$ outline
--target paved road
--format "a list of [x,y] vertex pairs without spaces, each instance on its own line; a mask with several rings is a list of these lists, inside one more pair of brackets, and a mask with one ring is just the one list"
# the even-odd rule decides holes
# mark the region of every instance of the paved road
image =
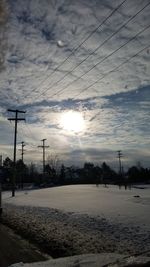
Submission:
[[0,225],[0,267],[6,267],[10,265],[11,264],[18,262],[28,262],[41,261],[46,259],[46,257],[40,253],[37,249],[26,241],[24,240],[13,232],[12,230],[5,226],[1,224]]

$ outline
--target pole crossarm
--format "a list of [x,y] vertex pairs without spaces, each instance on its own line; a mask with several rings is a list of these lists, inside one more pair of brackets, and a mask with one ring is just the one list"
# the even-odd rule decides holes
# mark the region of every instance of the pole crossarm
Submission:
[[17,110],[7,109],[7,111],[12,112],[25,113],[27,112],[25,111]]
[[[8,120],[9,120],[12,121],[10,120],[14,121],[17,119],[15,118],[8,118]],[[25,118],[17,118],[18,122],[20,120],[24,120],[25,122]]]

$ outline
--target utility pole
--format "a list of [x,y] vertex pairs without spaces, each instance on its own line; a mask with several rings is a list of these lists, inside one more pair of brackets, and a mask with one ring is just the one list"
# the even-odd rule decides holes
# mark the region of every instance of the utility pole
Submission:
[[43,144],[40,146],[37,147],[42,148],[43,148],[43,175],[45,175],[45,148],[48,148],[50,146],[46,146],[45,143],[45,141],[48,139],[43,139],[41,140]]
[[[1,170],[0,171],[0,218],[1,220],[2,208],[2,180],[1,182],[2,179],[2,175],[3,177]],[[2,166],[2,155],[0,155],[0,166]]]
[[24,157],[23,159],[24,152],[24,148],[26,145],[25,146],[24,141],[22,141],[21,144],[22,145],[21,150],[21,154],[22,164],[23,166],[22,167],[21,180],[21,189],[23,189],[24,184],[23,180],[24,182]]
[[2,155],[0,155],[0,168],[3,164],[1,163],[3,162]]
[[116,151],[118,152],[119,166],[119,174],[121,175],[122,174],[122,170],[121,157],[123,156],[121,150],[118,150],[120,151]]
[[22,118],[18,118],[18,114],[21,113],[27,113],[24,111],[16,110],[8,109],[7,111],[15,113],[15,117],[13,118],[8,118],[9,121],[15,121],[15,126],[14,141],[14,160],[13,158],[14,166],[14,170],[12,182],[12,197],[16,196],[15,195],[15,188],[16,172],[16,150],[17,134],[17,125],[18,121],[23,121],[26,119]]
[[22,146],[21,150],[22,162],[23,162],[24,149],[25,145],[26,146],[22,140],[21,144]]
[[0,217],[2,213],[2,189],[1,180],[0,182]]

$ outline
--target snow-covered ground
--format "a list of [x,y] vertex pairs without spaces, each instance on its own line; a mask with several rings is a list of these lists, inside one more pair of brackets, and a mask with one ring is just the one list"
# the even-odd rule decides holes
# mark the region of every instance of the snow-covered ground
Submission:
[[150,230],[150,186],[137,186],[129,190],[124,190],[124,186],[120,189],[116,186],[110,185],[107,187],[101,186],[97,187],[94,185],[74,185],[72,186],[66,186],[49,188],[45,189],[25,191],[16,192],[16,197],[14,198],[11,197],[11,193],[9,192],[3,194],[3,202],[18,205],[28,206],[43,207],[47,207],[57,209],[64,211],[91,215],[104,217],[108,219],[126,223],[130,222],[134,224],[149,228]]
[[142,186],[142,188],[134,188],[130,190],[125,190],[112,185],[107,187],[101,186],[97,187],[93,185],[75,185],[71,186],[67,186],[44,189],[16,192],[16,197],[12,198],[10,192],[4,193],[3,198],[4,209],[3,216],[3,220],[10,226],[26,237],[29,238],[54,257],[58,257],[92,253],[113,252],[126,255],[150,255],[150,188]]
[[100,254],[89,254],[62,258],[54,260],[50,260],[48,261],[35,263],[29,264],[22,264],[24,263],[14,264],[9,267],[59,267],[107,267],[138,267],[142,266],[143,267],[150,266],[150,257],[129,257],[117,254],[111,253],[102,253]]

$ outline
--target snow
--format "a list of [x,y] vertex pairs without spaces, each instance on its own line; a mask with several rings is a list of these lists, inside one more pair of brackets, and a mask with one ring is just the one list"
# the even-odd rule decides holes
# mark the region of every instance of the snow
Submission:
[[[150,217],[149,213],[150,205],[150,186],[144,186],[133,188],[130,190],[119,189],[117,186],[110,185],[107,187],[101,186],[97,187],[94,185],[74,185],[72,186],[66,186],[49,188],[45,189],[16,192],[16,197],[11,199],[11,193],[9,192],[3,194],[3,199],[4,203],[9,203],[17,205],[41,207],[47,207],[55,209],[58,209],[69,212],[74,212],[88,214],[94,216],[101,216],[111,220],[116,220],[122,222],[128,222],[142,225],[144,227],[150,228]],[[139,196],[141,197],[134,197]]]
[[[150,197],[150,187],[141,186],[128,190],[120,189],[116,186],[110,185],[106,187],[102,186],[97,187],[94,185],[74,185],[51,188],[16,192],[16,197],[12,198],[10,192],[3,193],[3,202],[4,208],[3,221],[13,228],[19,233],[32,240],[53,257],[61,257],[93,253],[97,255],[103,253],[115,253],[124,255],[128,257],[138,255],[150,256],[150,219],[149,215]],[[55,262],[33,265],[31,266],[76,266],[74,262],[68,265],[64,258],[63,262]],[[102,266],[93,261],[90,266]],[[25,265],[13,265],[21,267]],[[82,267],[82,259],[80,263]]]
[[67,257],[54,260],[48,260],[50,261],[28,264],[24,264],[22,263],[11,265],[11,267],[19,267],[23,266],[30,267],[28,266],[44,267],[55,266],[55,267],[59,266],[64,267],[86,266],[91,267],[89,266],[96,267],[98,262],[99,265],[97,266],[102,267],[105,261],[105,264],[110,264],[108,263],[114,262],[121,259],[122,257],[121,255],[112,253],[108,254],[102,253],[104,254],[98,255],[100,254],[93,255],[95,254],[80,255],[71,257]]
[[49,260],[49,261],[27,264],[20,263],[11,265],[10,267],[32,267],[30,266],[37,267],[78,267],[76,266],[85,267],[85,266],[92,267],[107,267],[105,266],[115,267],[122,266],[126,267],[131,266],[129,267],[141,266],[140,264],[147,266],[149,266],[150,262],[150,258],[148,257],[128,257],[121,255],[113,253],[102,253],[93,255],[95,254],[80,255],[71,257],[67,257],[54,260]]

